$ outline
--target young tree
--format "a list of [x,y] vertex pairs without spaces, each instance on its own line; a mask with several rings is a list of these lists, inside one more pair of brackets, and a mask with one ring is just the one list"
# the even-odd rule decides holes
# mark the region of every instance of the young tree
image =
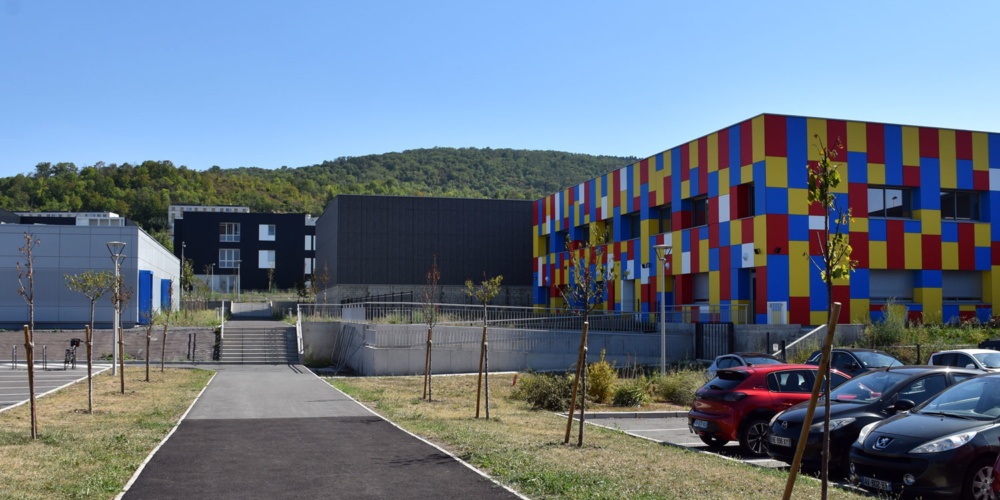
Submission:
[[[582,368],[586,364],[587,346],[587,333],[590,315],[602,305],[606,297],[609,284],[617,279],[614,258],[605,254],[605,242],[609,241],[611,235],[606,231],[602,233],[595,233],[591,241],[587,241],[578,249],[569,251],[569,259],[571,283],[561,288],[560,292],[565,301],[565,307],[573,314],[583,318],[583,326],[578,361],[575,374],[564,442],[568,444],[572,429],[573,418]],[[583,436],[583,423],[581,419],[579,445],[582,446]],[[627,273],[622,273],[622,278],[626,277]]]
[[114,275],[108,271],[98,271],[88,270],[76,275],[64,275],[67,288],[80,293],[90,300],[90,322],[85,335],[87,363],[88,391],[88,413],[92,413],[93,397],[92,358],[92,349],[94,329],[95,306],[98,299],[113,289],[115,284]]
[[[19,286],[18,292],[25,302],[29,309],[29,323],[24,328],[29,388],[31,436],[33,440],[38,438],[37,423],[36,398],[34,387],[33,345],[34,333],[34,263],[33,248],[40,245],[40,241],[36,235],[24,232],[25,245],[19,249],[20,254],[26,259],[24,268],[20,261],[16,264]],[[25,277],[28,281],[27,288],[23,281]]]
[[433,328],[437,322],[438,318],[437,290],[440,277],[440,271],[437,265],[436,258],[434,254],[432,267],[426,275],[426,285],[422,287],[422,309],[424,322],[428,327],[426,346],[425,371],[424,384],[424,393],[423,397],[430,401],[432,400],[432,338]]
[[483,384],[484,364],[485,360],[485,372],[486,382],[485,386],[486,414],[486,420],[490,417],[489,402],[488,355],[487,348],[488,304],[499,292],[502,275],[492,278],[487,278],[484,271],[483,276],[484,280],[479,285],[475,285],[471,279],[465,281],[465,294],[478,300],[483,308],[483,329],[477,389],[476,418],[479,418],[480,410],[480,396]]
[[322,292],[323,302],[325,305],[327,298],[327,290],[330,280],[329,270],[327,262],[324,260],[322,271],[314,274],[313,283],[314,287],[317,291],[317,303],[319,297],[318,295],[320,291]]
[[[184,295],[184,301],[188,300],[187,294],[191,293],[195,287],[195,280],[193,268],[193,260],[189,259],[185,259],[182,263],[181,274],[181,288]],[[184,311],[185,318],[187,318],[187,308],[183,302],[181,306]]]
[[[118,306],[119,315],[124,311],[133,294],[133,288],[129,286],[124,286],[124,276],[119,276],[111,295],[112,303]],[[124,395],[125,391],[124,362],[125,353],[124,348],[123,329],[119,327],[118,337],[119,363],[121,394]]]
[[169,282],[167,293],[168,295],[168,306],[165,315],[163,337],[161,347],[161,373],[164,372],[165,348],[166,342],[173,304],[172,300],[173,296],[173,282],[172,278]]
[[267,271],[268,285],[268,292],[273,294],[274,290],[274,283],[275,269],[270,267]]
[[144,321],[146,342],[145,361],[145,382],[149,382],[150,355],[151,353],[150,349],[151,343],[152,332],[156,322],[157,316],[152,311],[140,313]]

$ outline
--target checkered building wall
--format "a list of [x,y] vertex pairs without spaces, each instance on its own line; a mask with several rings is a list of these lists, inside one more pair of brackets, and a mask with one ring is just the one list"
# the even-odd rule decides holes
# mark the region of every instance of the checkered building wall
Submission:
[[[870,272],[881,269],[910,270],[913,274],[913,297],[907,305],[911,319],[950,320],[991,317],[993,297],[1000,297],[1000,226],[990,222],[1000,219],[1000,134],[764,114],[692,141],[534,202],[534,273],[536,305],[561,306],[558,287],[572,280],[568,248],[575,248],[589,231],[593,234],[610,227],[614,239],[606,246],[605,259],[613,259],[630,281],[617,280],[609,289],[603,308],[622,311],[623,285],[634,286],[635,311],[656,311],[662,279],[667,306],[693,303],[693,273],[708,273],[709,304],[750,304],[755,293],[750,320],[765,324],[767,302],[786,302],[789,323],[824,324],[828,291],[809,259],[819,262],[823,215],[820,206],[807,203],[808,166],[819,163],[818,136],[828,145],[843,143],[837,159],[843,181],[835,192],[840,205],[852,207],[854,218],[848,229],[857,271],[834,284],[833,299],[843,304],[841,322],[880,317],[883,305],[870,299]],[[908,219],[868,218],[868,186],[910,187],[912,216]],[[979,271],[983,279],[980,303],[953,303],[942,299],[942,272],[951,270]],[[978,193],[981,215],[978,222],[942,222],[941,189],[969,190]],[[707,225],[691,228],[692,198],[707,195]],[[738,219],[739,195],[748,196],[739,186],[753,182],[754,216]],[[673,252],[665,280],[652,246],[671,243]],[[658,234],[660,206],[672,205],[671,232]],[[749,287],[750,269],[756,270],[755,292]],[[639,214],[637,235],[628,217]]]

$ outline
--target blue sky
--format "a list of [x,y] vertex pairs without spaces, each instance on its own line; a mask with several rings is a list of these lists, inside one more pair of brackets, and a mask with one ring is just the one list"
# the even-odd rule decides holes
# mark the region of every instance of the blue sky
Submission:
[[340,157],[435,146],[549,149],[596,154],[647,156],[765,111],[1000,132],[1000,107],[995,20],[1000,18],[1000,2],[877,2],[556,2],[202,1],[0,0],[0,176],[31,171],[38,161],[71,161],[79,165],[160,159],[197,169],[219,166],[297,167]]

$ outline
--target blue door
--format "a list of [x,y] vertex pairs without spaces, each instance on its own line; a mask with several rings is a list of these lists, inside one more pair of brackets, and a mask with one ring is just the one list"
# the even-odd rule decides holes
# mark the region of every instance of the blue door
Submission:
[[151,271],[146,271],[140,270],[139,279],[138,308],[139,306],[139,324],[146,325],[149,321],[149,317],[152,313],[153,283],[153,275]]
[[171,280],[167,279],[161,279],[161,311],[165,312],[170,311],[172,307],[171,300]]

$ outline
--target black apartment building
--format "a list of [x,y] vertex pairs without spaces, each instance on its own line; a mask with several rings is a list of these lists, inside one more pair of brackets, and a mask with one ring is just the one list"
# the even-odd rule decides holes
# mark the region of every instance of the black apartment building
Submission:
[[174,231],[174,252],[176,256],[191,260],[196,277],[211,283],[213,290],[221,292],[235,292],[239,283],[240,290],[267,290],[269,285],[268,271],[274,268],[274,287],[278,289],[291,289],[301,279],[311,280],[315,267],[315,218],[303,213],[280,214],[262,213],[185,212],[183,219],[176,219]]

